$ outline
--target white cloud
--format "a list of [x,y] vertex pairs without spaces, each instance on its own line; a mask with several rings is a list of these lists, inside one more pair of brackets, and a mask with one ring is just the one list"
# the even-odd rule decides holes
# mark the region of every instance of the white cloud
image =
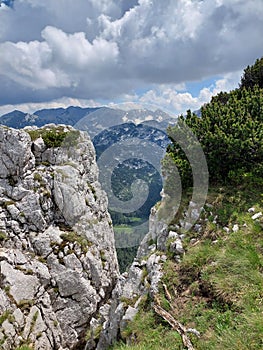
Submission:
[[[263,0],[248,1],[240,0],[177,0],[104,0],[100,1],[90,0],[15,0],[15,9],[0,9],[0,51],[0,83],[3,88],[3,92],[0,97],[0,104],[31,101],[40,102],[65,96],[83,99],[121,99],[126,94],[132,94],[139,89],[145,89],[149,86],[158,86],[141,97],[146,101],[155,99],[159,103],[167,103],[177,109],[188,103],[194,106],[211,94],[211,88],[202,91],[198,98],[178,88],[178,84],[194,81],[217,75],[221,75],[242,69],[262,55],[263,9]],[[220,89],[221,80],[213,89]]]
[[70,98],[69,98],[64,97],[59,99],[46,102],[38,103],[25,103],[13,105],[8,105],[0,106],[0,116],[10,112],[14,110],[19,110],[25,113],[29,113],[31,114],[37,110],[46,109],[62,108],[66,108],[70,106],[76,106],[85,108],[86,107],[96,107],[101,106],[101,104],[93,100],[86,100]]
[[209,102],[213,96],[222,91],[227,91],[227,92],[236,88],[240,79],[241,71],[227,74],[219,78],[212,84],[210,84],[201,88],[197,96],[192,96],[194,95],[186,91],[188,86],[182,85],[165,85],[157,86],[147,91],[141,95],[135,94],[127,94],[122,96],[118,103],[112,101],[108,103],[104,101],[99,101],[64,97],[59,99],[48,102],[19,104],[15,105],[8,105],[0,106],[0,116],[15,109],[17,109],[27,113],[32,113],[37,110],[45,108],[56,108],[60,107],[65,108],[69,106],[92,107],[107,105],[111,108],[124,109],[122,110],[139,109],[143,109],[144,108],[152,110],[161,109],[176,116],[177,115],[184,114],[189,108],[193,111],[197,110],[205,103]]
[[177,86],[170,86],[162,85],[148,91],[136,100],[141,104],[145,104],[158,106],[158,108],[164,109],[172,111],[176,114],[184,114],[188,108],[193,111],[197,110],[205,103],[209,102],[212,96],[217,94],[222,91],[229,91],[235,89],[238,85],[240,79],[241,71],[236,72],[227,74],[217,80],[212,84],[208,86],[203,87],[199,92],[198,96],[194,96],[190,93],[186,91],[183,92],[179,90]]
[[213,96],[217,94],[222,91],[227,91],[227,92],[236,88],[237,88],[240,81],[240,79],[242,72],[240,71],[236,71],[238,72],[229,73],[227,74],[223,77],[217,80],[216,81],[215,83],[208,87],[204,87],[204,88],[200,90],[198,102],[202,104],[208,102],[211,98]]
[[66,67],[71,66],[74,72],[85,69],[88,71],[112,64],[117,59],[118,53],[118,48],[116,43],[107,41],[101,38],[95,38],[91,44],[87,39],[84,32],[69,34],[64,33],[63,31],[57,28],[48,26],[42,32],[42,36],[46,41],[52,55],[52,59],[57,65],[65,70]]
[[27,87],[35,89],[41,89],[54,86],[64,86],[69,84],[64,74],[57,74],[58,72],[52,70],[48,67],[51,57],[51,51],[46,42],[33,41],[28,43],[21,42],[15,43],[7,42],[0,44],[0,50],[2,53],[0,57],[0,68],[1,74],[6,76],[12,80]]
[[197,109],[199,105],[199,100],[197,97],[193,97],[189,92],[178,92],[171,87],[167,87],[163,86],[162,88],[158,88],[150,90],[140,97],[139,101],[143,104],[149,104],[149,105],[153,104],[157,105],[160,109],[166,109],[171,111],[175,111],[175,115],[176,114],[184,113],[187,109]]
[[0,69],[1,73],[16,82],[30,88],[37,89],[43,89],[51,87],[64,87],[77,86],[81,80],[83,76],[87,79],[89,75],[93,76],[95,71],[110,68],[110,65],[115,63],[118,55],[118,48],[116,43],[112,43],[100,38],[96,39],[91,43],[87,40],[83,32],[71,34],[67,34],[57,28],[48,26],[42,32],[42,36],[45,41],[32,41],[28,43],[22,42],[15,43],[7,42],[0,44],[0,50],[2,54],[0,57]]

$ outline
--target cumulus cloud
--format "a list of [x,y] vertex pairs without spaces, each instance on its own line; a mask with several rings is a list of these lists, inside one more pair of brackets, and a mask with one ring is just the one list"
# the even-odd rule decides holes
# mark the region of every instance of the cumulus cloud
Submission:
[[85,38],[85,33],[81,32],[72,34],[67,34],[60,29],[48,26],[42,32],[42,37],[45,41],[32,41],[28,43],[22,42],[15,43],[7,42],[0,44],[0,50],[2,54],[0,57],[0,70],[1,74],[23,86],[34,89],[46,89],[51,87],[60,88],[71,88],[75,89],[79,86],[85,87],[92,79],[96,79],[96,74],[111,74],[111,65],[114,65],[118,55],[118,48],[115,42],[109,42],[102,38],[97,38],[90,42]]
[[69,107],[70,106],[75,106],[82,107],[84,108],[88,106],[91,107],[98,107],[102,105],[96,101],[92,100],[86,100],[70,98],[61,98],[59,99],[37,103],[24,103],[12,105],[7,104],[7,105],[0,106],[0,115],[3,115],[10,112],[11,111],[15,110],[19,110],[25,113],[27,113],[31,114],[38,110],[44,109],[65,108]]
[[26,113],[32,113],[37,110],[45,108],[57,108],[59,107],[66,108],[73,105],[83,107],[89,106],[94,107],[106,105],[111,108],[124,109],[122,110],[139,109],[146,108],[152,110],[161,109],[175,116],[185,113],[188,108],[194,111],[198,110],[203,104],[209,102],[213,96],[221,91],[229,91],[234,89],[237,87],[240,80],[241,70],[233,73],[229,73],[217,79],[211,83],[204,84],[196,96],[186,90],[189,90],[186,84],[161,85],[153,87],[144,93],[140,94],[123,94],[121,99],[116,102],[112,102],[106,103],[102,100],[98,100],[73,98],[62,98],[46,102],[30,103],[24,103],[13,105],[0,105],[0,115],[2,115],[16,109],[20,110]]
[[0,57],[0,69],[1,73],[15,82],[29,88],[36,89],[41,89],[54,86],[58,87],[68,85],[69,83],[67,78],[64,73],[60,73],[47,67],[51,59],[51,51],[46,42],[33,41],[28,43],[22,42],[15,43],[7,42],[0,44],[0,50],[2,54]]
[[216,75],[223,75],[243,68],[262,55],[263,9],[263,0],[246,1],[242,0],[168,0],[164,1],[154,0],[59,0],[15,0],[15,8],[0,8],[0,82],[6,91],[0,96],[0,104],[32,101],[39,102],[55,98],[68,97],[86,99],[112,99],[121,98],[128,94],[132,95],[139,89],[147,89],[148,85],[155,86],[141,97],[145,102],[151,99],[168,104],[179,110],[181,106],[191,103],[189,107],[196,105],[220,86],[200,91],[200,96],[193,96],[186,91],[180,91],[174,86]]
[[177,85],[162,85],[155,88],[149,90],[141,96],[137,96],[137,97],[133,99],[142,105],[150,105],[154,103],[156,107],[164,109],[171,112],[172,111],[176,114],[184,114],[187,109],[191,109],[193,111],[197,110],[205,103],[209,102],[211,99],[211,97],[215,95],[221,91],[229,91],[234,89],[237,87],[240,80],[241,70],[233,73],[229,73],[222,77],[217,79],[211,84],[202,88],[196,96],[187,91],[187,86],[182,87]]
[[102,38],[95,38],[91,44],[85,37],[85,33],[81,32],[72,34],[67,34],[57,28],[48,26],[42,32],[42,36],[45,40],[52,54],[52,62],[58,67],[63,67],[65,72],[70,66],[73,72],[81,72],[85,69],[87,75],[91,70],[109,69],[112,63],[113,65],[118,55],[118,47],[115,42],[109,42]]

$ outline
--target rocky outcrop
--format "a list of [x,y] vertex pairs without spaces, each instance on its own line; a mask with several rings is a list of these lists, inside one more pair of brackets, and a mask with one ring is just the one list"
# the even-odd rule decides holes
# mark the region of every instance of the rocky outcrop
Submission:
[[35,350],[84,348],[86,332],[94,315],[103,309],[119,275],[111,220],[107,210],[107,199],[98,182],[98,173],[93,146],[87,134],[65,126],[48,125],[40,129],[32,128],[16,130],[0,126],[0,305],[0,339],[1,349],[14,349],[22,344],[31,344]]
[[122,274],[119,278],[117,283],[107,304],[103,305],[99,310],[98,314],[93,319],[91,323],[90,334],[90,338],[86,345],[86,350],[90,349],[103,350],[108,349],[119,337],[129,322],[133,320],[144,297],[149,295],[153,298],[158,292],[158,288],[162,275],[162,266],[167,258],[164,251],[166,250],[165,243],[168,236],[168,228],[166,224],[159,219],[156,208],[152,208],[149,223],[149,232],[142,241],[138,250],[137,255],[128,271]]
[[[220,244],[228,239],[231,234],[240,233],[240,238],[253,220],[261,227],[263,214],[257,206],[248,209],[249,222],[242,224],[229,221],[229,225],[223,227],[216,212],[219,212],[217,199],[211,197],[201,208],[197,203],[190,201],[187,210],[182,211],[182,215],[168,225],[164,221],[162,214],[163,201],[152,208],[149,220],[149,231],[140,244],[136,257],[129,270],[120,276],[109,301],[99,311],[96,319],[92,320],[90,338],[85,349],[107,350],[116,341],[121,340],[130,345],[140,344],[133,329],[133,324],[129,324],[137,314],[142,316],[142,311],[151,308],[158,313],[156,308],[165,296],[168,303],[174,298],[173,302],[181,307],[192,294],[196,299],[202,297],[205,302],[210,299],[217,300],[215,296],[217,292],[213,291],[212,283],[208,288],[207,281],[200,283],[200,273],[196,274],[196,265],[193,263],[193,270],[184,269],[180,263],[184,255],[189,256],[192,248],[210,240],[212,246]],[[192,272],[196,279],[190,286],[198,286],[198,293],[191,290],[187,281]],[[199,336],[199,332],[195,329],[189,327],[186,331]],[[180,278],[179,284],[173,282],[173,277]],[[191,226],[192,218],[196,219],[195,224]],[[192,229],[187,231],[188,226]],[[174,306],[170,304],[171,310]],[[214,260],[211,260],[214,267]],[[222,235],[225,230],[226,234]]]
[[[163,202],[152,208],[149,220],[149,231],[142,241],[137,251],[137,255],[128,271],[120,276],[111,296],[107,304],[100,309],[96,319],[91,325],[90,339],[86,345],[86,349],[106,350],[118,339],[122,338],[122,335],[129,322],[131,322],[139,311],[140,304],[147,298],[153,301],[158,295],[162,286],[163,266],[168,258],[168,254],[173,256],[176,262],[180,262],[182,256],[185,252],[183,245],[185,228],[190,225],[189,221],[189,212],[185,211],[177,225],[173,226],[167,224],[160,214]],[[197,211],[197,204],[190,202],[190,215],[195,215]],[[193,229],[197,231],[200,224],[196,224]],[[98,342],[95,347],[95,340]],[[100,332],[96,332],[99,328]]]

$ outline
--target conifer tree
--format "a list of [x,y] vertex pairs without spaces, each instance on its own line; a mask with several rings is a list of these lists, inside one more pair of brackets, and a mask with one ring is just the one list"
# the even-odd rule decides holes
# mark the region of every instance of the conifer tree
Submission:
[[[212,98],[210,103],[204,105],[201,109],[201,117],[187,110],[187,116],[179,116],[179,124],[168,128],[168,135],[175,134],[177,128],[179,127],[180,121],[183,121],[190,127],[197,137],[202,147],[206,157],[209,171],[210,183],[228,183],[238,184],[248,177],[263,178],[263,97],[262,76],[263,58],[257,60],[254,66],[245,69],[241,87],[228,93],[222,91],[216,96]],[[171,138],[171,144],[167,149],[168,154],[172,157],[181,175],[183,187],[187,187],[191,186],[191,168],[184,153],[180,148],[176,141]]]

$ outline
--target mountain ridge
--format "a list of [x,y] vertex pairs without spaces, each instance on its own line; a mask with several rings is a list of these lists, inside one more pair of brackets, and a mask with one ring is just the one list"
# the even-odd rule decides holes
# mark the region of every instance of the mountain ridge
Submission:
[[152,122],[153,126],[165,130],[169,123],[174,123],[176,119],[165,112],[158,110],[153,111],[145,109],[132,109],[128,111],[106,107],[88,107],[70,106],[66,108],[54,108],[37,110],[32,113],[27,113],[17,110],[4,114],[0,118],[0,124],[15,128],[22,128],[26,126],[35,125],[39,127],[50,123],[61,124],[61,123],[73,126],[76,128],[83,130],[87,130],[92,138],[99,133],[107,128],[127,122],[132,122],[136,124],[146,123],[150,125]]

